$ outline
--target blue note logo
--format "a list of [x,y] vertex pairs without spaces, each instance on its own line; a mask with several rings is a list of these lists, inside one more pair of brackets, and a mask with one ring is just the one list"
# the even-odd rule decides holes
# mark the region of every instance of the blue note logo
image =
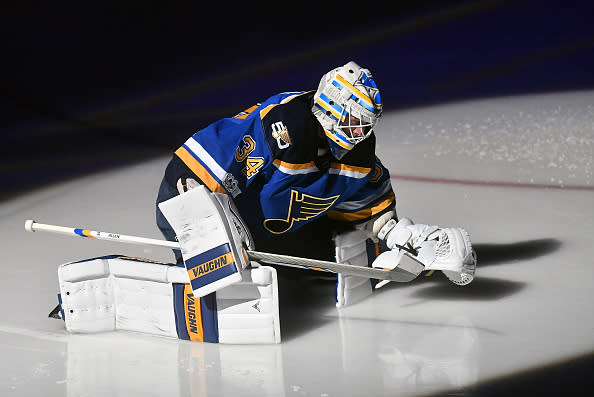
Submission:
[[295,190],[291,190],[291,197],[289,205],[287,217],[284,219],[265,219],[263,225],[268,231],[274,234],[282,234],[287,232],[293,227],[294,223],[311,219],[327,211],[336,201],[341,195],[332,196],[327,198],[321,198],[306,194]]

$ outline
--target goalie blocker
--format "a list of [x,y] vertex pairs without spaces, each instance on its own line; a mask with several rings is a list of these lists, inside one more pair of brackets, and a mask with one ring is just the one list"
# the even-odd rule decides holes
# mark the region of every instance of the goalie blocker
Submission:
[[280,343],[277,276],[275,268],[264,266],[248,269],[242,272],[242,281],[201,298],[194,297],[186,271],[178,266],[156,262],[145,259],[120,256],[105,256],[60,265],[58,270],[59,288],[59,317],[64,319],[67,331],[75,333],[88,333],[121,330],[138,332],[201,342],[236,344],[251,344]]
[[159,204],[159,208],[175,232],[180,246],[183,259],[190,281],[191,286],[195,297],[201,297],[242,280],[241,273],[249,263],[249,259],[243,244],[249,249],[253,249],[253,243],[250,235],[231,199],[226,194],[211,193],[202,185],[197,185],[189,190]]

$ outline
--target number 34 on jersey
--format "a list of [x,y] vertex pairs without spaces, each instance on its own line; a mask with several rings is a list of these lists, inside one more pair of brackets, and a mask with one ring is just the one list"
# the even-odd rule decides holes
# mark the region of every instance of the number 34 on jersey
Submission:
[[264,157],[250,157],[249,154],[255,150],[256,144],[253,138],[249,135],[245,135],[242,139],[243,145],[238,148],[235,155],[235,160],[239,162],[245,161],[245,167],[241,170],[246,176],[249,179],[256,175],[259,170],[264,164]]

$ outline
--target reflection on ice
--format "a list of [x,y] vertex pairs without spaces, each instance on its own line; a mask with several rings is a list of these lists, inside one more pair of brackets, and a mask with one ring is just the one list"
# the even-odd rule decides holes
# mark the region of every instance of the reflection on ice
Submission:
[[[477,330],[468,318],[458,315],[440,323],[401,322],[356,316],[343,310],[322,315],[328,320],[322,327],[305,334],[299,343],[289,341],[280,345],[227,345],[191,342],[124,331],[90,334],[66,334],[50,343],[44,335],[11,336],[11,344],[17,352],[15,366],[19,368],[30,368],[29,372],[7,373],[12,391],[20,395],[31,395],[34,391],[29,385],[43,386],[51,395],[88,396],[120,395],[217,396],[221,395],[262,396],[282,396],[297,393],[305,395],[362,395],[371,391],[398,391],[400,395],[464,387],[477,382],[480,368],[478,358],[481,348]],[[311,311],[309,315],[320,316],[321,312]],[[34,348],[38,343],[44,347],[44,351]]]
[[[373,321],[373,326],[359,318],[351,318],[346,314],[339,316],[339,321],[342,343],[343,370],[352,376],[363,373],[369,374],[366,381],[382,385],[381,389],[413,393],[426,392],[451,388],[459,388],[473,384],[478,380],[478,355],[480,351],[480,342],[477,331],[468,317],[461,315],[455,315],[438,326],[426,323],[396,323],[392,321]],[[365,362],[380,361],[373,366],[381,370],[374,372],[364,370]],[[366,349],[359,349],[357,341],[362,339],[366,340]]]
[[91,335],[72,335],[68,338],[67,349],[67,396],[94,395],[98,396],[117,395],[124,393],[128,395],[140,395],[143,391],[149,391],[154,395],[180,395],[180,384],[178,380],[178,348],[175,340],[170,341],[164,338],[153,338],[126,332],[111,332],[111,333]]
[[168,396],[248,395],[259,396],[284,396],[282,351],[278,345],[247,346],[221,345],[183,341],[128,332],[117,331],[103,334],[70,335],[67,339],[67,396],[143,395]]

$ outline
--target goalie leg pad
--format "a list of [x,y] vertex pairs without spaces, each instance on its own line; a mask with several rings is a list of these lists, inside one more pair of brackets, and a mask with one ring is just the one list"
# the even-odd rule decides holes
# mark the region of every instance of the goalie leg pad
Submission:
[[61,265],[58,269],[61,303],[66,329],[71,332],[94,332],[121,329],[171,337],[177,336],[175,321],[171,309],[173,295],[172,282],[188,282],[184,269],[176,266],[117,256],[106,256]]
[[280,323],[278,299],[278,284],[276,271],[273,267],[262,266],[244,271],[242,282],[217,291],[219,342],[231,344],[281,343],[280,330]]
[[173,265],[151,262],[146,260],[117,256],[108,256],[60,265],[58,271],[60,290],[60,303],[66,327],[69,332],[82,333],[121,330],[132,331],[202,342],[245,344],[280,343],[280,324],[278,304],[278,284],[275,268],[265,266],[244,270],[242,281],[201,298],[195,298],[188,282],[188,276],[184,269]]
[[[350,231],[341,233],[334,236],[336,260],[337,262],[360,266],[368,266],[367,241],[367,235],[359,230]],[[336,306],[341,307],[359,302],[371,294],[373,292],[371,279],[338,273],[337,277],[336,294]]]
[[[241,281],[241,271],[250,263],[242,242],[250,240],[247,229],[242,224],[242,228],[228,218],[234,218],[229,214],[231,206],[229,201],[225,202],[209,191],[201,184],[180,195],[160,203],[159,208],[176,233],[195,297],[200,297],[237,282]],[[238,213],[234,213],[236,217],[240,219]]]

